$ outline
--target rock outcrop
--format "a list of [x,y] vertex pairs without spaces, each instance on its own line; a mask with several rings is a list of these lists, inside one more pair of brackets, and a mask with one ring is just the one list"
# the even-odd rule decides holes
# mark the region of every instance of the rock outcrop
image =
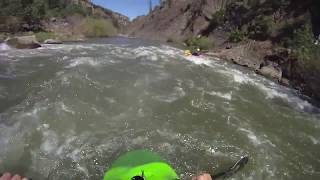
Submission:
[[207,28],[214,12],[220,9],[225,6],[228,1],[222,0],[178,0],[174,1],[172,0],[168,0],[163,2],[160,6],[156,7],[149,15],[145,16],[141,16],[135,19],[128,25],[126,33],[132,36],[136,36],[150,39],[161,40],[175,39],[180,40],[190,36],[195,36],[199,34]]
[[16,37],[7,39],[6,42],[9,46],[19,49],[33,49],[41,47],[40,43],[37,41],[35,36],[22,36],[20,37]]
[[282,76],[282,71],[280,67],[277,67],[270,65],[266,66],[264,66],[256,70],[257,73],[266,77],[269,77],[270,78],[278,81],[281,82]]

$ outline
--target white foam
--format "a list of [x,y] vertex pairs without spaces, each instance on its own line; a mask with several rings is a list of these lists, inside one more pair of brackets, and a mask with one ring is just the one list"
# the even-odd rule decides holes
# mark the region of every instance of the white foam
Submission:
[[104,97],[104,99],[108,102],[112,104],[117,102],[116,101],[114,98],[108,97]]
[[161,143],[159,146],[159,149],[164,152],[168,152],[168,154],[173,154],[175,151],[175,146],[167,142],[163,142],[165,143]]
[[314,145],[319,144],[319,140],[314,137],[309,135],[310,136],[307,136],[312,142]]
[[46,130],[50,128],[50,125],[48,124],[43,124],[37,127],[38,132],[39,131],[41,131]]
[[201,65],[205,65],[211,67],[213,67],[212,60],[210,60],[204,57],[200,56],[187,56],[189,57],[184,57],[185,59],[194,63],[194,64]]
[[131,143],[135,145],[147,144],[145,143],[150,139],[146,136],[139,136],[131,140]]
[[105,52],[105,55],[108,56],[113,56],[123,59],[134,59],[136,58],[135,53],[136,51],[131,49],[131,48],[124,47],[118,46],[113,46],[112,45],[111,50]]
[[[80,141],[79,137],[74,136],[71,134],[66,134],[67,138],[63,138],[64,140],[64,142],[60,143],[60,145],[56,150],[54,153],[54,155],[59,156],[64,156],[72,158],[75,161],[79,160],[79,154],[81,151],[74,147],[72,147],[72,143],[76,141],[76,140]],[[71,152],[69,151],[72,150]]]
[[46,153],[47,154],[54,154],[58,148],[59,140],[58,136],[54,131],[50,130],[46,130],[41,133],[43,133],[43,137],[44,141],[43,142],[40,146],[41,151]]
[[177,58],[177,56],[182,58],[185,57],[181,55],[183,55],[183,51],[179,49],[164,45],[162,45],[161,48],[158,48],[154,49],[157,53],[161,54],[162,59],[165,59],[165,57]]
[[136,58],[142,58],[147,60],[156,61],[159,59],[157,53],[155,52],[153,47],[140,47],[133,50],[133,51],[135,55]]
[[253,85],[259,89],[264,93],[266,94],[265,98],[268,99],[280,98],[284,100],[290,104],[294,106],[300,110],[304,110],[315,109],[315,107],[313,106],[308,102],[298,97],[294,92],[294,91],[287,88],[279,85],[270,80],[267,79],[261,76],[259,76],[253,73],[245,73],[238,70],[227,67],[224,68],[226,69],[219,69],[216,71],[230,76],[233,78],[234,82],[238,83],[239,85],[244,84],[249,84]]
[[89,172],[87,168],[82,166],[79,166],[81,165],[77,163],[77,169],[84,173],[86,177],[89,177]]
[[174,90],[174,92],[168,95],[163,95],[153,96],[153,98],[158,100],[161,101],[169,103],[171,103],[185,96],[186,94],[184,90],[182,89],[184,88],[179,87],[175,87]]
[[65,112],[73,114],[75,114],[75,112],[70,108],[66,106],[63,102],[60,102],[58,103],[62,111],[63,110]]
[[9,50],[12,48],[5,43],[0,43],[0,51],[4,51]]
[[301,99],[302,98],[297,97],[297,95],[293,94],[292,90],[285,88],[286,87],[281,87],[281,89],[278,88],[277,85],[271,83],[271,85],[267,86],[260,83],[255,82],[254,84],[261,90],[266,94],[266,99],[269,99],[280,98],[284,100],[298,108],[298,109],[303,110],[315,109],[315,107],[310,104],[310,103],[306,101]]
[[96,107],[92,106],[91,109],[97,114],[101,114],[101,113]]
[[239,128],[239,130],[244,132],[247,133],[247,136],[252,143],[256,146],[262,144],[262,141],[251,131],[243,128]]
[[213,96],[221,97],[222,98],[230,101],[232,98],[232,92],[226,93],[224,93],[212,91],[210,92],[206,92],[209,94]]
[[34,119],[39,119],[38,115],[40,111],[45,110],[48,108],[46,107],[39,107],[40,105],[36,106],[34,108],[31,112],[27,112],[22,114],[22,118],[24,116],[30,116]]
[[80,65],[84,65],[97,66],[100,64],[99,62],[95,60],[91,57],[78,57],[78,58],[71,60],[71,63],[66,67],[69,68],[76,67]]

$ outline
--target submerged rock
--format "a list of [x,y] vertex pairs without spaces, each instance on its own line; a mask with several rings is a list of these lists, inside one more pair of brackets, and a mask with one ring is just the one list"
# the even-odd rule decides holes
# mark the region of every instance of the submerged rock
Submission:
[[52,39],[48,39],[43,42],[46,44],[62,44],[62,41]]
[[27,36],[15,37],[7,39],[6,42],[9,46],[19,49],[33,49],[41,47],[40,43],[37,41],[35,36],[33,35],[31,36]]

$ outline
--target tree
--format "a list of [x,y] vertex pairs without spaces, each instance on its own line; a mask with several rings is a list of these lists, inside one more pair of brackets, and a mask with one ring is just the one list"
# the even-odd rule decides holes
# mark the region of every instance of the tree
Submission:
[[271,35],[273,31],[274,25],[272,17],[268,16],[265,16],[261,15],[263,16],[258,16],[253,20],[248,29],[250,38],[260,40],[264,40],[271,36]]
[[50,9],[52,9],[58,7],[59,1],[57,0],[48,0],[48,5]]

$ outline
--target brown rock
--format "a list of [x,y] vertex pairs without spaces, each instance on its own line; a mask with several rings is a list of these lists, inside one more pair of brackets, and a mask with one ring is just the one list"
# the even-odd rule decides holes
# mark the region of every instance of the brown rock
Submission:
[[50,39],[48,39],[43,42],[46,44],[62,44],[62,42],[58,40]]
[[281,78],[280,83],[281,84],[285,86],[290,86],[290,81],[289,80],[285,78]]
[[165,41],[170,37],[174,37],[177,39],[184,39],[191,36],[196,36],[202,33],[208,26],[213,13],[223,7],[226,2],[221,2],[214,0],[177,0],[173,1],[163,1],[163,2],[160,8],[156,8],[153,12],[146,16],[142,16],[137,18],[130,23],[127,28],[127,34],[136,36],[146,38]]
[[10,38],[6,40],[6,43],[10,46],[19,49],[33,49],[41,47],[40,43],[35,39],[37,38],[33,35],[34,36],[25,36]]
[[262,67],[261,68],[256,70],[256,73],[264,76],[267,77],[277,80],[280,82],[281,82],[282,76],[282,72],[280,68],[277,68],[273,66],[268,65],[270,66],[266,66]]

